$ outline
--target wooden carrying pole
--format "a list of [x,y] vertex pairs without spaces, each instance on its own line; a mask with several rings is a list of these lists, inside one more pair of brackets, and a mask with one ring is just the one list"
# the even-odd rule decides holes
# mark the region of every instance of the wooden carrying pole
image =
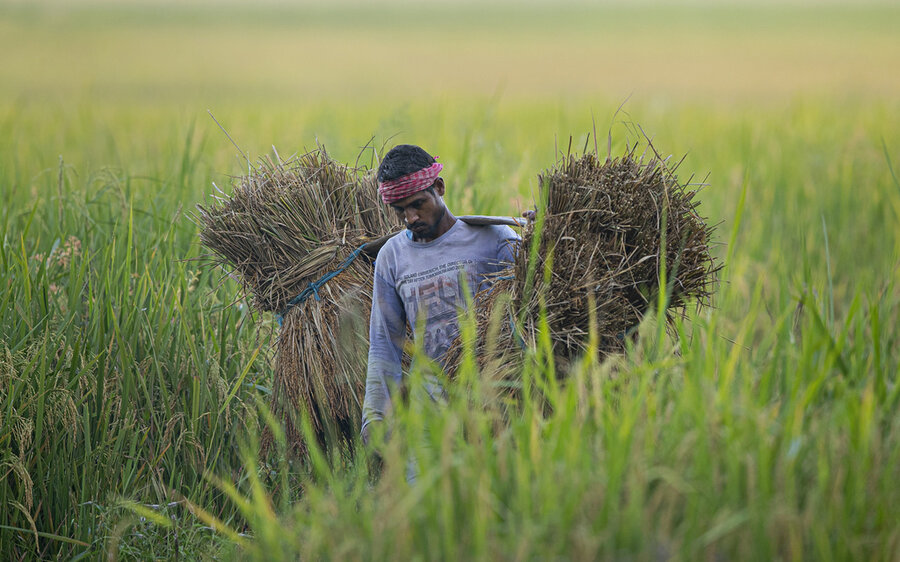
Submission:
[[[526,219],[513,217],[501,217],[478,215],[467,215],[455,217],[469,225],[476,226],[502,225],[514,227],[524,227],[527,223]],[[380,250],[388,240],[403,231],[402,230],[381,237],[368,243],[363,246],[363,252],[373,258],[376,257]]]

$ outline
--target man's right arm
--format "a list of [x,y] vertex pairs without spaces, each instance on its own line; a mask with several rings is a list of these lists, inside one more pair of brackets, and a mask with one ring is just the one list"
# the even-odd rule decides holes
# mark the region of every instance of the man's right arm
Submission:
[[387,272],[377,267],[374,278],[372,306],[370,318],[369,347],[365,397],[363,405],[362,428],[364,437],[367,433],[367,427],[370,422],[382,420],[390,408],[390,387],[399,386],[402,375],[402,352],[406,334],[406,319],[405,310],[393,283],[383,277]]

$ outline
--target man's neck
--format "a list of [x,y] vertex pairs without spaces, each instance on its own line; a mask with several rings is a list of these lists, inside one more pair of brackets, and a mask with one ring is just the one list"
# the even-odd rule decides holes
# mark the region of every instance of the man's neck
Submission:
[[413,240],[419,242],[430,242],[438,238],[450,230],[458,219],[451,213],[449,209],[446,209],[444,215],[438,223],[436,229],[427,236],[419,237],[413,233]]

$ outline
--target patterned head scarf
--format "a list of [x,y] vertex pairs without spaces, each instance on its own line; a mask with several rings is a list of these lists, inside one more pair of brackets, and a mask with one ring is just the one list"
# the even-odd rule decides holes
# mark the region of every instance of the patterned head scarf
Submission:
[[441,163],[435,162],[432,165],[396,179],[384,182],[379,182],[378,191],[385,203],[390,204],[418,192],[426,189],[431,186],[438,177],[443,167]]

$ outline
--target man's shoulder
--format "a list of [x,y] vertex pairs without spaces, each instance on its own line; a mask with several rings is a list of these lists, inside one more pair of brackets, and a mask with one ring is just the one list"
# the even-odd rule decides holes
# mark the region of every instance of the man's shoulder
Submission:
[[482,259],[492,263],[499,259],[504,262],[512,260],[521,242],[521,238],[511,227],[504,225],[486,225],[482,226],[470,226],[473,234],[470,239],[470,248],[477,249],[474,253]]
[[375,272],[383,277],[387,276],[389,271],[393,269],[393,267],[397,260],[398,253],[401,247],[400,242],[401,237],[405,236],[405,231],[401,231],[387,240],[379,250],[376,257],[375,264]]
[[408,231],[404,229],[400,231],[393,236],[388,239],[383,246],[379,252],[379,257],[381,254],[381,252],[387,250],[391,252],[395,251],[399,248],[402,243],[402,239],[407,236]]
[[477,236],[486,239],[492,239],[497,241],[512,240],[518,240],[520,237],[512,228],[506,225],[473,225],[465,224],[466,228],[472,231]]
[[400,232],[388,239],[379,251],[377,257],[377,261],[390,261],[396,258],[397,253],[401,251],[404,247],[403,240],[406,236],[406,230],[400,231]]

